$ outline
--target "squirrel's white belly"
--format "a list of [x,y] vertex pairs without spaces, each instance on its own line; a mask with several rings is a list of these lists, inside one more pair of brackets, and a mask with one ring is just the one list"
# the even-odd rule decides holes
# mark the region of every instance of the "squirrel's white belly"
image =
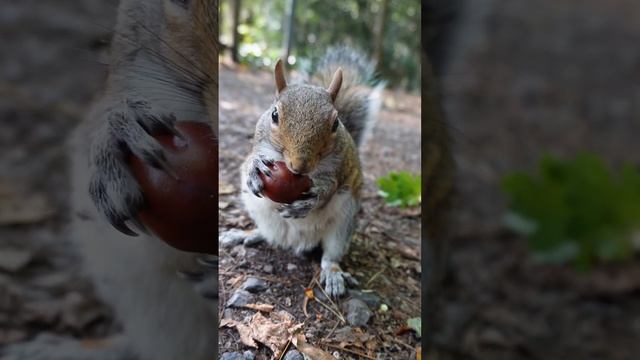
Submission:
[[259,232],[270,244],[291,249],[298,253],[302,251],[309,250],[320,244],[323,238],[334,231],[335,227],[342,221],[343,209],[348,208],[355,200],[350,192],[336,193],[324,207],[312,210],[306,217],[301,219],[283,218],[276,209],[281,205],[266,198],[258,198],[248,190],[244,184],[242,194],[242,199],[246,209],[258,228]]

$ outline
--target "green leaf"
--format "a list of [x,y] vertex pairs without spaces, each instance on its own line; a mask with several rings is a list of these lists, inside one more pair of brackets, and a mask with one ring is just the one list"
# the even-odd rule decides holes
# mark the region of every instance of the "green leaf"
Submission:
[[385,199],[386,203],[391,206],[396,206],[405,207],[418,205],[421,201],[421,175],[413,175],[405,171],[399,172],[391,172],[386,177],[382,177],[377,180],[379,188],[378,194]]
[[636,167],[629,165],[624,166],[618,171],[611,170],[599,156],[583,153],[570,160],[563,160],[547,155],[541,158],[537,174],[515,172],[504,177],[502,183],[502,187],[508,198],[510,211],[505,217],[505,225],[528,238],[530,248],[536,253],[536,257],[545,261],[562,263],[572,261],[577,268],[588,269],[595,263],[601,261],[621,261],[629,258],[632,254],[631,234],[640,228],[640,173]]
[[414,317],[416,318],[411,318],[407,320],[407,326],[415,331],[418,337],[421,338],[421,326],[422,322],[420,317]]

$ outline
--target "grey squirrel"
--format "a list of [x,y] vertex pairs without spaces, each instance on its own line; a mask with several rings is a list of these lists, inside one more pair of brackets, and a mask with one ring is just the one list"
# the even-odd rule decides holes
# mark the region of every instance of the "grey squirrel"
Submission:
[[[374,65],[361,54],[344,46],[329,49],[320,62],[311,81],[287,84],[281,60],[275,65],[276,98],[272,105],[263,113],[257,122],[252,150],[242,165],[242,202],[258,229],[248,233],[233,231],[222,234],[222,243],[240,240],[248,243],[264,240],[273,245],[294,250],[299,253],[320,245],[322,249],[321,278],[329,295],[336,297],[345,293],[347,283],[357,283],[351,275],[341,269],[339,262],[346,253],[355,228],[362,184],[362,172],[358,154],[358,145],[362,143],[376,119],[380,106],[381,84],[372,88]],[[271,176],[269,166],[277,161],[283,161],[291,172],[310,176],[313,184],[305,197],[290,204],[279,204],[261,195],[263,184],[260,175]]]
[[[211,272],[205,272],[198,255],[179,251],[143,232],[144,228],[136,219],[136,214],[144,199],[126,161],[126,154],[131,153],[155,166],[163,167],[163,147],[150,135],[156,130],[175,132],[174,123],[183,120],[199,121],[211,124],[217,135],[218,92],[217,0],[121,0],[110,50],[108,76],[105,87],[71,137],[68,151],[71,167],[71,215],[70,236],[75,250],[79,253],[85,274],[91,279],[100,297],[113,308],[117,320],[122,326],[123,334],[89,346],[75,339],[43,335],[29,342],[4,349],[2,360],[166,360],[185,359],[202,360],[214,358],[217,351],[217,302],[206,299],[203,295],[217,296],[217,267],[214,260],[211,264]],[[193,283],[193,278],[200,278],[201,282]],[[137,238],[127,235],[141,233]]]

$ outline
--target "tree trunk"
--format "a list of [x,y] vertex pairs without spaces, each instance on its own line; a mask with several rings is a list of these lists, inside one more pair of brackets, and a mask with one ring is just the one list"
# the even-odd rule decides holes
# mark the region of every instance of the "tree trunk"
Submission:
[[286,17],[284,23],[284,32],[282,53],[282,57],[283,61],[287,62],[290,54],[292,42],[294,25],[296,0],[287,0],[287,12]]
[[239,57],[238,53],[240,41],[240,35],[238,31],[240,13],[241,5],[241,0],[231,0],[232,22],[232,33],[231,56],[233,62],[238,63],[239,61]]
[[381,0],[380,8],[377,14],[376,19],[374,31],[374,46],[373,57],[377,64],[378,68],[382,66],[384,50],[383,43],[385,31],[388,15],[388,0]]

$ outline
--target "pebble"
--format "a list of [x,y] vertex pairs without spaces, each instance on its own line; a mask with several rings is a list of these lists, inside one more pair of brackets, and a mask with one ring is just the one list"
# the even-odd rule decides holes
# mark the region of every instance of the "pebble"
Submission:
[[255,360],[255,355],[252,351],[248,350],[246,350],[243,354],[245,360]]
[[352,289],[348,289],[348,295],[352,298],[360,299],[364,302],[371,308],[376,309],[380,307],[381,303],[381,298],[374,292],[366,292],[358,290]]
[[366,303],[361,300],[356,298],[352,298],[342,305],[344,310],[345,309],[347,322],[352,326],[365,326],[369,321],[373,313],[368,307]]
[[220,360],[244,360],[246,359],[244,355],[242,353],[238,352],[226,352],[228,353],[223,353],[221,357],[220,356]]
[[304,360],[304,358],[302,354],[298,351],[294,349],[293,349],[289,351],[288,351],[284,357],[283,360]]
[[297,265],[290,263],[287,264],[287,269],[288,271],[292,271],[297,269]]
[[271,274],[274,272],[274,268],[273,265],[269,264],[266,265],[265,264],[263,268],[264,272]]
[[250,277],[246,279],[241,288],[251,293],[255,293],[263,291],[267,289],[267,282],[261,279],[259,279],[254,277]]
[[234,292],[234,293],[231,297],[227,302],[227,307],[241,307],[253,301],[253,295],[247,291],[245,290],[238,290]]

